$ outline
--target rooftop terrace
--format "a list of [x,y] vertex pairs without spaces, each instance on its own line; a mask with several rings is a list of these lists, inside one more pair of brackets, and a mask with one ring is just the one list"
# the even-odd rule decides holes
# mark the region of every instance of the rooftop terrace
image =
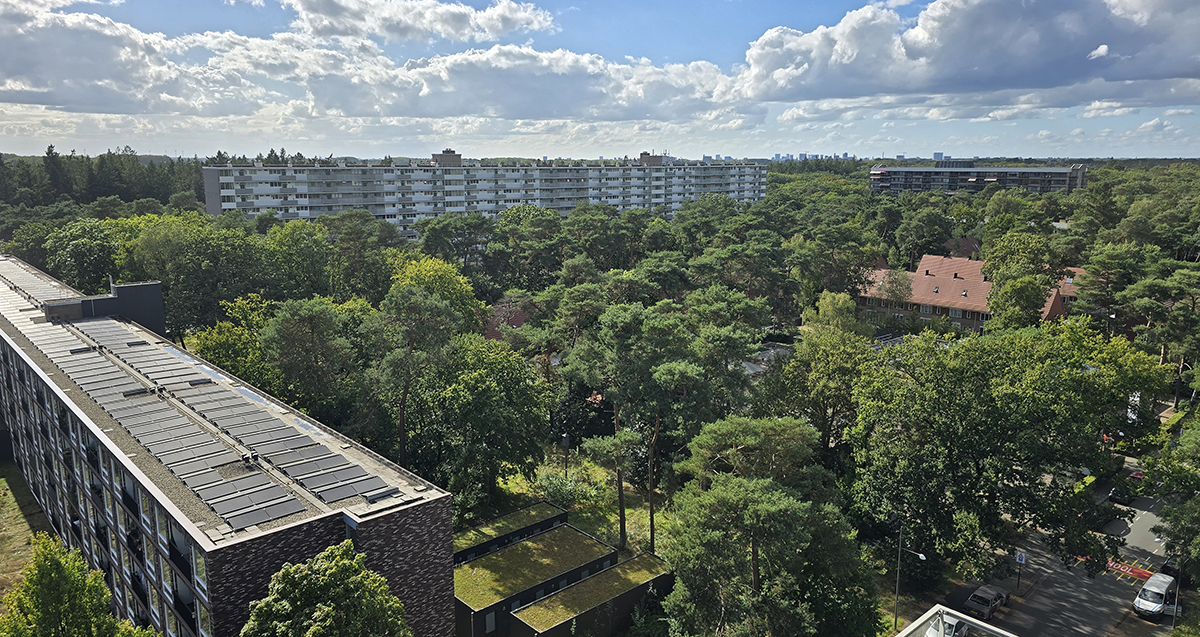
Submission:
[[539,632],[545,632],[557,625],[569,620],[586,611],[669,572],[666,562],[651,554],[644,553],[593,576],[558,591],[517,611],[514,615]]
[[136,324],[109,317],[49,323],[40,309],[49,302],[83,295],[14,258],[0,256],[0,328],[51,381],[98,430],[94,432],[114,454],[125,456],[174,507],[216,546],[308,518],[342,510],[363,517],[448,494],[436,487]]
[[550,530],[456,567],[454,571],[455,596],[475,610],[482,610],[511,596],[612,553],[613,549],[569,525],[562,525]]

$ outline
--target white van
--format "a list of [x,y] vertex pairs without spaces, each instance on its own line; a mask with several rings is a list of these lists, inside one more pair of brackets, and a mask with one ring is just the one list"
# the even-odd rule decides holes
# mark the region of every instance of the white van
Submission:
[[1167,605],[1174,604],[1177,587],[1175,578],[1162,573],[1158,573],[1153,575],[1145,582],[1134,601],[1133,608],[1140,616],[1156,616],[1161,615],[1165,612],[1173,612],[1173,609],[1167,609]]

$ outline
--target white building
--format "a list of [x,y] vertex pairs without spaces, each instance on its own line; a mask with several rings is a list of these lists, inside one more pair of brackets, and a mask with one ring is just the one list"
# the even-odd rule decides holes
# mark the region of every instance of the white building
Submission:
[[671,213],[687,202],[709,193],[724,194],[736,200],[752,202],[766,197],[766,164],[738,162],[712,163],[682,161],[643,152],[638,159],[600,162],[545,163],[512,161],[494,162],[466,160],[449,148],[428,162],[396,161],[391,164],[283,165],[212,166],[203,168],[208,213],[216,215],[228,210],[239,210],[251,215],[274,210],[284,219],[309,218],[363,208],[377,217],[401,225],[408,236],[416,236],[410,227],[417,220],[449,213],[497,213],[513,205],[532,204],[567,214],[580,202],[609,205],[621,210],[665,206]]

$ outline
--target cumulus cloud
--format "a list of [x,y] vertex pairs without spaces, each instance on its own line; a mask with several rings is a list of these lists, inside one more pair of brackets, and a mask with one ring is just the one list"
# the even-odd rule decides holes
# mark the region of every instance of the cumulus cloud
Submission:
[[1195,110],[1193,109],[1169,109],[1164,111],[1163,116],[1180,116],[1195,115]]
[[555,28],[552,14],[529,3],[518,3],[511,0],[497,0],[482,10],[457,2],[451,3],[434,0],[280,0],[282,5],[298,13],[294,26],[300,31],[322,37],[352,37],[375,36],[391,41],[417,40],[436,37],[456,41],[493,41],[513,32],[548,31]]
[[[345,130],[373,131],[371,123],[403,121],[431,134],[546,134],[542,121],[561,134],[590,135],[588,127],[670,126],[735,133],[777,126],[800,128],[810,122],[968,120],[982,122],[1056,118],[1070,113],[1085,119],[1135,114],[1146,108],[1169,108],[1162,117],[1190,114],[1200,97],[1200,8],[1193,0],[933,0],[911,21],[893,10],[906,2],[873,2],[848,13],[835,24],[804,31],[782,26],[769,29],[747,47],[744,63],[727,70],[706,61],[666,64],[510,43],[507,36],[558,29],[551,14],[534,4],[497,0],[483,8],[432,0],[276,0],[296,14],[290,30],[262,38],[226,31],[165,37],[101,16],[99,6],[65,0],[0,0],[0,101],[57,111],[120,115],[207,118],[215,122],[241,117],[294,121],[328,118],[355,123]],[[384,43],[433,39],[467,43],[475,48],[411,59],[390,58]],[[305,134],[299,125],[288,134]]]

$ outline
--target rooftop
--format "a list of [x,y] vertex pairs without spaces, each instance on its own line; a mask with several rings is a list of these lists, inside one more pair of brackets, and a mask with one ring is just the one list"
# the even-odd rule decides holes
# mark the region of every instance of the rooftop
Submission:
[[509,597],[611,553],[613,549],[569,525],[560,526],[456,567],[454,571],[455,596],[475,610],[481,610]]
[[482,544],[492,539],[532,525],[560,514],[563,510],[546,502],[541,502],[530,506],[504,515],[478,526],[455,534],[453,540],[453,550],[457,552]]
[[179,514],[194,525],[193,534],[219,546],[298,521],[338,511],[350,512],[360,518],[448,495],[427,482],[136,324],[110,317],[48,322],[41,309],[52,301],[84,296],[15,258],[0,256],[0,328],[34,364],[73,402],[81,416],[99,428],[92,431],[113,454],[125,457]]
[[545,632],[557,625],[569,620],[588,610],[669,572],[668,564],[652,554],[644,553],[602,572],[558,591],[517,611],[514,615],[539,632]]

